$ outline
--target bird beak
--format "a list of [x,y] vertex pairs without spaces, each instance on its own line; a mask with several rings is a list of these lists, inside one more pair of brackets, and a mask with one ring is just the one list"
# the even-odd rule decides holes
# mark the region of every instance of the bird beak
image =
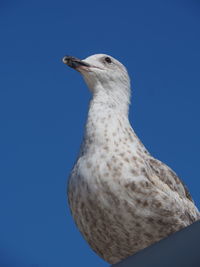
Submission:
[[91,66],[87,63],[77,58],[70,56],[64,56],[62,60],[64,64],[68,65],[69,67],[74,68],[74,69],[79,71],[79,69],[84,69],[89,67]]

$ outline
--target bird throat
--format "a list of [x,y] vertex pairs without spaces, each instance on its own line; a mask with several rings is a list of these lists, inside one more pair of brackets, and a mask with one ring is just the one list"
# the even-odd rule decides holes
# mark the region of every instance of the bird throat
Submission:
[[109,143],[109,150],[116,149],[119,143],[128,138],[128,130],[131,129],[128,118],[127,113],[121,111],[121,110],[108,105],[104,102],[92,100],[90,106],[88,114],[88,118],[86,126],[84,142],[84,146],[86,149],[93,150],[98,148],[100,149],[104,148],[106,151]]

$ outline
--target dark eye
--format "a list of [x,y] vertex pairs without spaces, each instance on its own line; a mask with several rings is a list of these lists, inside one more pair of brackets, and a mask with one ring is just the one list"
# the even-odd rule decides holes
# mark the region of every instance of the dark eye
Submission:
[[112,63],[112,61],[110,57],[105,57],[105,61],[108,63]]

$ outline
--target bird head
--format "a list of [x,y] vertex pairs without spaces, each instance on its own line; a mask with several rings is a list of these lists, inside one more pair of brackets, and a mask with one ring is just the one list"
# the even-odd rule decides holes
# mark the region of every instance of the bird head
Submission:
[[73,68],[81,73],[85,80],[93,95],[102,95],[106,99],[108,98],[117,104],[118,104],[124,101],[129,104],[130,92],[130,81],[128,73],[124,65],[114,58],[108,55],[104,54],[97,54],[90,56],[83,60],[69,56],[65,56],[62,61],[70,67]]

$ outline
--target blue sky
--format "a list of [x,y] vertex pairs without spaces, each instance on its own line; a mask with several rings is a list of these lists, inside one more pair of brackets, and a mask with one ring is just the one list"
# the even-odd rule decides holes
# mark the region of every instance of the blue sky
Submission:
[[182,1],[175,0],[167,1],[162,0],[104,1],[74,1],[56,0],[15,1],[9,0],[0,2],[0,34],[1,38],[0,61],[0,206],[1,213],[0,244],[1,264],[8,264],[13,267],[24,266],[40,267],[53,266],[61,267],[68,266],[110,266],[94,253],[80,235],[71,217],[66,198],[66,184],[68,175],[76,158],[82,138],[90,94],[80,75],[62,64],[61,59],[65,54],[83,58],[96,53],[107,53],[117,58],[126,65],[132,80],[132,104],[130,110],[130,120],[137,134],[152,154],[172,167],[186,183],[198,207],[200,207],[200,198],[199,189],[200,185],[199,168],[200,135],[199,116],[200,80],[199,75],[200,63],[200,3],[194,0]]

